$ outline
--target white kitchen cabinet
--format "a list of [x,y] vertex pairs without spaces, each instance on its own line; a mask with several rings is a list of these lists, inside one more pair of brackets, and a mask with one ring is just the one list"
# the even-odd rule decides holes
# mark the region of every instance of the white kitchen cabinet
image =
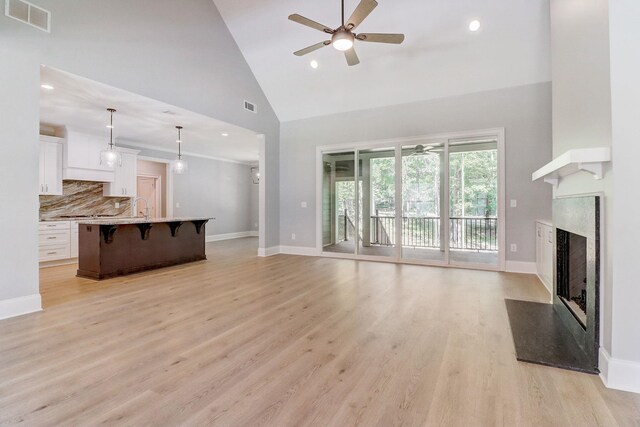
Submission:
[[133,150],[118,149],[121,155],[121,163],[115,167],[114,182],[104,184],[103,195],[109,197],[127,197],[134,198],[137,194],[137,152]]
[[536,256],[537,272],[538,276],[548,290],[551,295],[553,291],[553,274],[555,257],[554,250],[555,244],[554,228],[550,223],[543,221],[536,221]]
[[39,262],[61,260],[70,258],[70,221],[55,221],[53,222],[41,222],[39,225]]
[[62,146],[58,138],[41,136],[40,140],[39,161],[39,195],[63,195],[62,182]]
[[79,255],[79,232],[78,223],[75,221],[70,221],[70,258],[77,258]]
[[108,137],[88,134],[67,129],[66,136],[63,148],[63,178],[69,180],[75,180],[105,182],[114,182],[114,168],[109,167],[101,163],[100,156],[101,151],[107,148],[109,142]]

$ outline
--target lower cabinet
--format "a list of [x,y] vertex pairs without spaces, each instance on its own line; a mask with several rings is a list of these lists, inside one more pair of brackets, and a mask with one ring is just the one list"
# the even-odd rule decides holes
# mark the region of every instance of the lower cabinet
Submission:
[[39,261],[44,262],[65,260],[78,257],[78,224],[74,221],[46,221],[39,223]]
[[70,258],[77,258],[79,255],[79,236],[78,223],[75,221],[70,221]]
[[542,221],[536,221],[536,256],[537,272],[538,276],[548,290],[551,295],[553,291],[553,273],[555,256],[554,253],[554,242],[555,238],[554,233],[554,228],[550,223]]

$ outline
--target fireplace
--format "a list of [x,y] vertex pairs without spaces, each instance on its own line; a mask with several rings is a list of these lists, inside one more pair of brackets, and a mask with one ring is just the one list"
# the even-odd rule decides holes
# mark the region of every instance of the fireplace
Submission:
[[583,236],[559,229],[556,230],[557,253],[556,259],[557,267],[557,295],[578,321],[584,329],[586,329],[587,319],[587,238]]
[[564,324],[570,331],[579,346],[584,352],[595,370],[598,365],[599,333],[599,288],[600,266],[600,197],[596,196],[557,198],[553,203],[553,218],[556,234],[556,259],[554,265],[554,308]]

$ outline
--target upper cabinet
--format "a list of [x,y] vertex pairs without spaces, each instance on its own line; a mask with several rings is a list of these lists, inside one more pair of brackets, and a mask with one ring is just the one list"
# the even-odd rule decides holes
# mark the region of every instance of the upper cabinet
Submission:
[[62,156],[63,148],[60,138],[41,136],[40,139],[39,164],[39,195],[62,195]]
[[109,197],[136,197],[137,193],[137,151],[133,150],[117,148],[121,155],[121,163],[115,167],[114,174],[115,172],[114,180],[113,182],[104,184],[103,195]]
[[100,163],[100,152],[106,148],[109,140],[99,136],[67,129],[63,157],[63,179],[68,180],[96,181],[101,182],[113,182],[115,178],[114,169]]

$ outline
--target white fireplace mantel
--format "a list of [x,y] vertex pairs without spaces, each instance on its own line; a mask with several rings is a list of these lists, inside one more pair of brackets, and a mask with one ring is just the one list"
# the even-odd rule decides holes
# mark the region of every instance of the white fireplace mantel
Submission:
[[609,147],[594,148],[576,149],[570,150],[559,156],[532,174],[532,181],[542,179],[547,183],[557,186],[562,178],[580,171],[585,171],[591,173],[595,179],[602,179],[604,171],[604,163],[611,161],[611,151]]

